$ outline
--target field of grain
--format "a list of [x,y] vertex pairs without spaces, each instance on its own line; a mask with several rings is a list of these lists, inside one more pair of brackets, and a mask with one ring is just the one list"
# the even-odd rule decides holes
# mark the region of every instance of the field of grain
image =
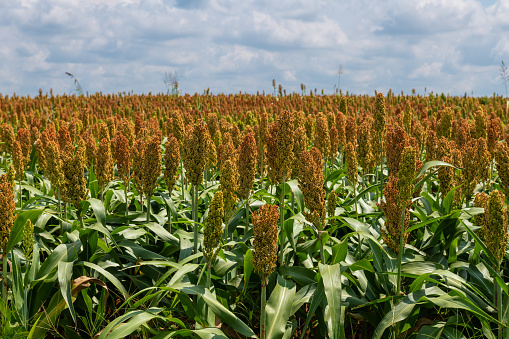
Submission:
[[1,330],[4,338],[268,338],[509,338],[508,231],[507,208],[509,189],[509,132],[507,104],[504,97],[454,97],[443,95],[408,95],[391,93],[373,95],[248,95],[132,95],[124,93],[71,96],[40,95],[34,98],[0,95],[0,246],[2,258]]

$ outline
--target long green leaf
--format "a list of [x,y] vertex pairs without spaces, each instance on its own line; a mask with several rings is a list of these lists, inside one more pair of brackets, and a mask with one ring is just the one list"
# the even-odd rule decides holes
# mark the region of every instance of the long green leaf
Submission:
[[217,317],[218,317],[231,327],[241,334],[248,337],[256,337],[255,333],[240,319],[233,313],[229,310],[224,307],[214,296],[209,289],[205,289],[205,293],[203,295],[204,300]]
[[269,298],[266,307],[266,338],[282,339],[286,330],[286,325],[289,318],[291,316],[292,306],[296,291],[296,287],[294,283],[284,279],[278,275],[277,278],[277,283]]
[[77,262],[75,265],[81,264],[95,270],[101,274],[108,280],[121,292],[125,299],[129,299],[129,295],[127,291],[120,281],[112,274],[99,266],[93,263],[87,262]]
[[411,293],[402,299],[393,309],[389,311],[378,325],[375,330],[373,335],[373,339],[377,339],[381,338],[385,331],[388,327],[392,326],[398,322],[405,320],[410,316],[415,305],[426,300],[426,297],[432,295],[441,295],[443,292],[439,288],[435,287],[429,288]]
[[72,318],[76,324],[76,314],[73,305],[71,293],[71,280],[72,276],[73,262],[68,262],[62,261],[58,263],[58,272],[57,274],[61,292],[64,299],[70,311]]
[[61,244],[56,247],[50,255],[43,263],[37,273],[36,278],[38,280],[44,279],[46,277],[57,267],[58,263],[62,261],[66,262],[70,262],[74,261],[77,257],[78,253],[80,253],[82,249],[82,245],[80,240],[78,240],[71,244]]
[[[118,317],[109,323],[102,331],[98,338],[99,339],[109,339],[113,338],[118,339],[130,334],[138,328],[142,324],[147,322],[156,317],[160,317],[156,314],[161,312],[163,310],[160,308],[150,308],[146,310],[135,310],[122,315]],[[126,323],[123,323],[130,318],[131,320]]]
[[[99,339],[107,338],[108,339],[118,339],[123,338],[129,335],[138,329],[141,325],[145,324],[155,318],[160,318],[158,319],[164,320],[165,318],[158,315],[157,313],[161,312],[163,309],[155,308],[151,308],[146,311],[136,311],[128,313],[132,318],[128,321],[121,324],[117,327],[113,328],[114,327],[109,328],[107,327],[114,323],[116,319],[105,328],[99,337]],[[123,321],[128,318],[124,315],[120,317]]]
[[89,198],[88,201],[92,207],[94,214],[99,222],[104,226],[106,226],[106,215],[104,205],[102,201],[98,199],[94,198]]
[[16,219],[14,222],[6,247],[6,252],[9,253],[15,245],[16,245],[22,240],[24,225],[29,218],[34,225],[35,225],[39,217],[44,210],[42,209],[38,209],[36,210],[32,210],[24,211],[18,214]]
[[329,328],[329,337],[333,339],[338,339],[344,337],[344,329],[340,326],[343,322],[341,310],[341,291],[342,287],[341,280],[341,268],[339,263],[334,265],[324,265],[319,262],[319,270],[322,277],[325,293],[328,305],[328,309],[325,309],[324,316]]

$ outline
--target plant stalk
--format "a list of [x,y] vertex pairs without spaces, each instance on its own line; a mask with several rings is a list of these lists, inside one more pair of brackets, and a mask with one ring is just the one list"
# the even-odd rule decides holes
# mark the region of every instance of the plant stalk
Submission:
[[4,302],[6,307],[7,307],[7,255],[5,247],[2,252],[3,269],[2,273],[2,298]]
[[19,196],[20,210],[22,210],[22,192],[21,181],[21,177],[19,180]]
[[[192,212],[194,224],[193,223],[194,231],[194,254],[198,253],[198,221],[197,200],[197,186],[193,186],[192,197]],[[195,263],[198,263],[198,259],[194,259]]]
[[128,203],[127,186],[127,182],[125,182],[124,185],[124,191],[126,203],[125,209],[125,213],[126,225],[127,226],[129,225],[128,214]]
[[383,193],[383,149],[382,138],[382,134],[380,134],[380,174],[379,181],[380,185],[377,188],[377,199],[379,203],[382,199]]
[[248,197],[245,204],[245,234],[246,236],[249,230],[249,196]]
[[404,230],[405,216],[405,207],[402,207],[402,215],[400,233],[400,240],[398,257],[397,278],[396,290],[396,294],[398,297],[401,291],[401,274],[402,258],[404,250],[404,234],[405,228]]
[[265,327],[266,321],[266,309],[265,311],[266,305],[266,284],[262,284],[261,289],[261,307],[260,328],[260,339],[266,339]]
[[147,223],[150,222],[150,207],[151,195],[147,195],[146,203],[147,205],[146,204],[147,212],[147,216],[146,221]]
[[183,169],[184,171],[183,165],[183,161],[181,157],[180,159],[181,175],[181,189],[182,201],[184,201],[184,176]]
[[324,247],[322,239],[322,231],[318,231],[318,237],[320,248],[320,257],[321,263],[325,265]]
[[284,173],[283,176],[282,189],[280,199],[280,232],[281,236],[280,241],[281,239],[280,256],[280,266],[283,266],[284,262],[284,239],[285,235],[284,228],[284,205],[285,189],[285,185],[286,173]]

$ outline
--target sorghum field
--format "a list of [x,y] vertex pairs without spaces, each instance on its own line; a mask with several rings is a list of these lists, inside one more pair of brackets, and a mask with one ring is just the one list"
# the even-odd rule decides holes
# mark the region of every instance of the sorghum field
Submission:
[[502,97],[481,98],[379,93],[375,96],[298,94],[260,95],[107,95],[55,96],[41,93],[37,98],[0,95],[0,235],[2,291],[0,305],[3,338],[279,338],[509,338],[509,280],[507,200],[509,193],[509,130],[506,99]]

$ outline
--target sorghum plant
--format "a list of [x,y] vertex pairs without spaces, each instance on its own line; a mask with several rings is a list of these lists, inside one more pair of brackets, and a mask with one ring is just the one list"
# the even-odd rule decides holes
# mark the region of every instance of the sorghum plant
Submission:
[[257,153],[256,141],[252,132],[247,132],[244,136],[242,143],[240,147],[238,165],[239,178],[238,191],[241,199],[246,200],[246,204],[245,209],[246,213],[245,217],[246,233],[249,226],[249,197],[255,180]]
[[387,159],[387,164],[389,171],[389,175],[398,176],[399,171],[399,167],[401,160],[403,149],[409,145],[409,140],[408,136],[404,130],[399,126],[388,128],[386,133],[385,140]]
[[[303,194],[305,206],[308,208],[309,212],[304,211],[303,213],[308,221],[312,223],[315,226],[317,239],[319,238],[321,259],[322,263],[325,264],[322,239],[322,235],[325,225],[326,212],[325,191],[323,187],[324,181],[324,177],[322,169],[321,156],[318,162],[314,159],[312,154],[308,151],[304,151],[299,154],[300,162],[300,166],[298,184]],[[314,147],[318,153],[320,151]]]
[[496,145],[494,154],[495,156],[496,167],[501,184],[502,187],[506,196],[509,194],[509,148],[505,142],[503,142]]
[[470,199],[477,183],[477,179],[478,167],[476,159],[478,155],[477,148],[477,143],[476,139],[471,139],[462,149],[462,162],[463,166],[462,175],[462,190],[466,200],[467,206]]
[[326,118],[322,115],[318,115],[316,122],[316,129],[314,141],[313,146],[317,148],[320,152],[324,158],[327,158],[330,153],[331,147],[328,124]]
[[268,283],[268,279],[270,275],[276,267],[278,244],[278,229],[277,222],[279,218],[278,206],[265,204],[257,211],[253,213],[253,226],[254,234],[252,263],[254,267],[254,271],[260,276],[261,284],[261,308],[260,331],[260,338],[265,339],[265,330],[266,316],[265,312],[266,302],[266,287]]
[[206,222],[205,221],[204,230],[203,253],[207,267],[207,287],[210,287],[210,270],[213,262],[222,247],[221,241],[223,233],[223,222],[224,214],[223,195],[221,189],[215,193],[209,206],[209,210]]
[[146,145],[146,147],[143,156],[142,181],[143,193],[145,194],[147,202],[147,222],[151,221],[150,220],[150,201],[154,190],[157,185],[157,180],[160,174],[161,170],[161,150],[160,146],[161,142],[161,134],[159,130],[150,140]]
[[96,157],[94,170],[98,182],[99,188],[101,191],[101,200],[103,200],[103,194],[104,186],[111,181],[114,175],[114,163],[110,146],[110,142],[107,138],[103,138],[100,143]]
[[[2,270],[2,299],[4,303],[3,307],[6,308],[8,299],[7,290],[7,245],[13,225],[15,218],[15,207],[13,191],[6,175],[2,174],[0,177],[0,248],[2,251],[2,259],[3,263]],[[4,313],[2,314],[2,325],[6,321]]]

